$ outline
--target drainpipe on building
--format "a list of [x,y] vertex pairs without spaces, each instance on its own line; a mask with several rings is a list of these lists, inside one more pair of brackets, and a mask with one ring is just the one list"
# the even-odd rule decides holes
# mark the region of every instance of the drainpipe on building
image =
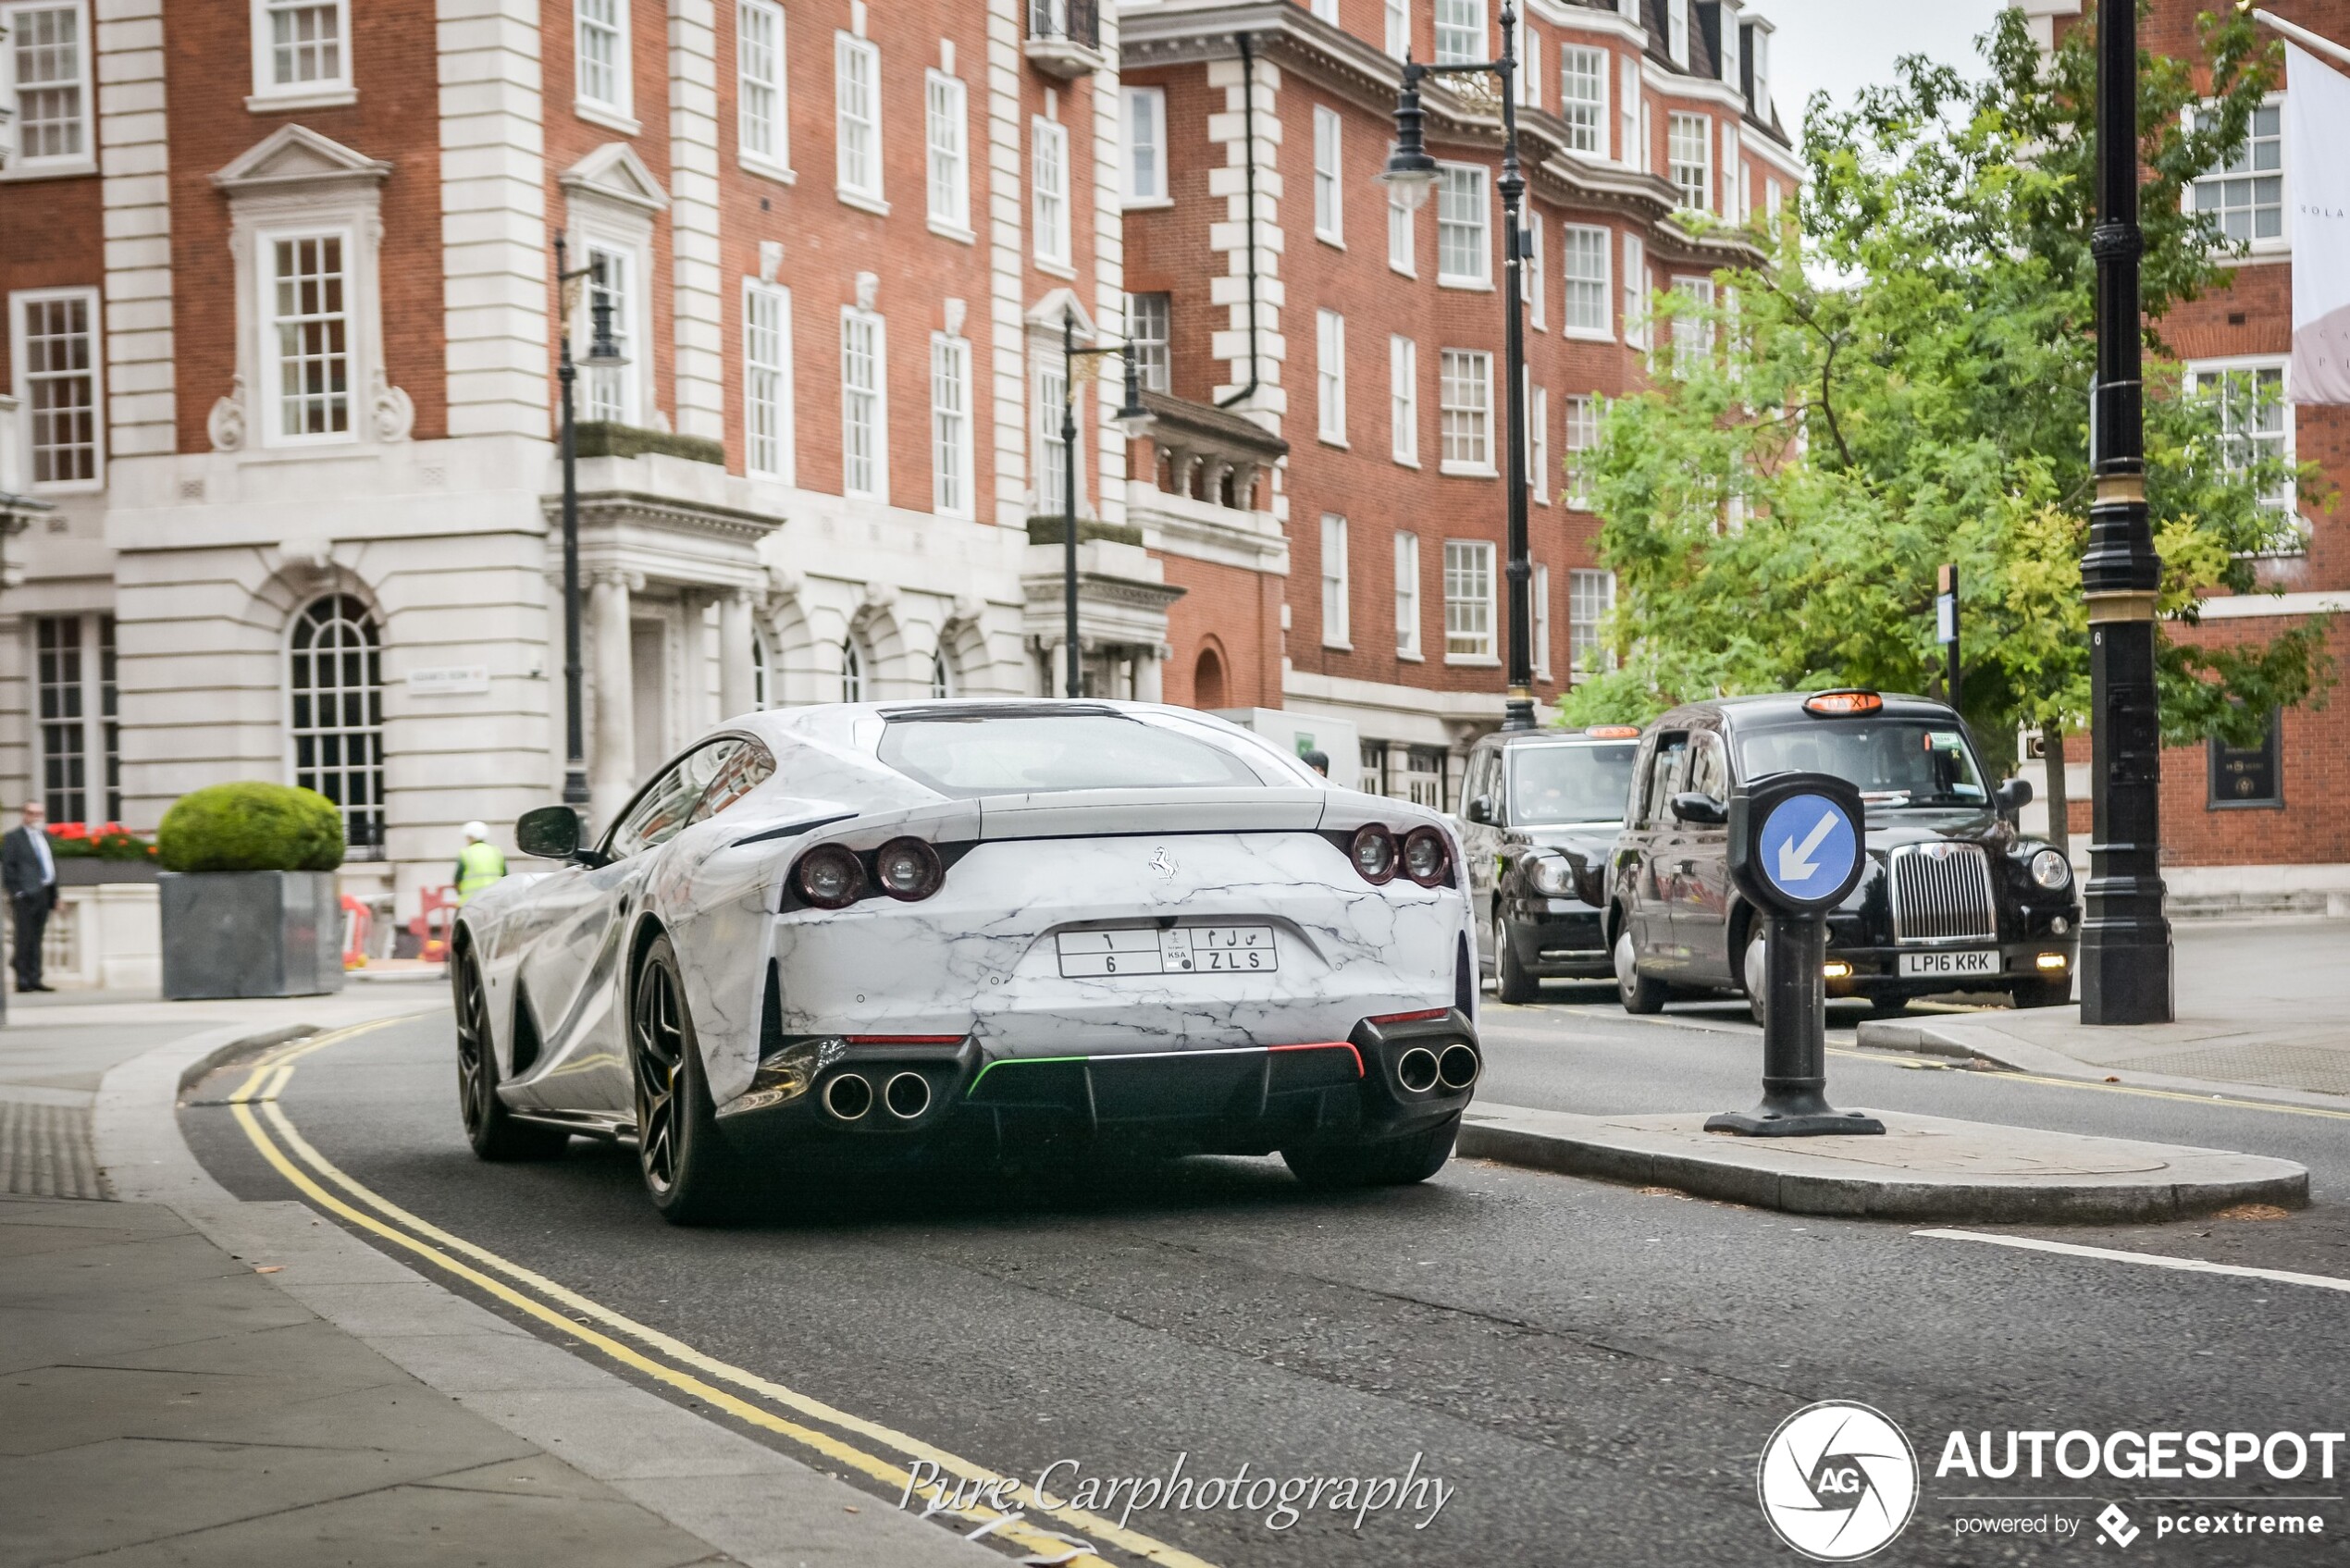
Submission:
[[1251,398],[1259,387],[1258,288],[1255,257],[1257,242],[1256,184],[1255,169],[1254,63],[1252,36],[1244,32],[1235,35],[1243,68],[1244,191],[1244,233],[1247,251],[1245,272],[1249,374],[1247,382],[1233,394],[1217,403],[1218,408],[1231,409]]

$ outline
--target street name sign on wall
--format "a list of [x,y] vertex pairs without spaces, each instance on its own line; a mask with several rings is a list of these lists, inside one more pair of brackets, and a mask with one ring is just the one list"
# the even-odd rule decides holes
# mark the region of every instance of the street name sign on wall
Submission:
[[490,690],[490,674],[487,666],[469,666],[410,670],[405,678],[407,689],[412,697],[429,698],[485,694]]

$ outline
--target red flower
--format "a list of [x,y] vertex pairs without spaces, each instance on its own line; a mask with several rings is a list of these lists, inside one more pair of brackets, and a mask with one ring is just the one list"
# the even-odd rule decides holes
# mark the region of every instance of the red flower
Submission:
[[53,837],[72,841],[83,840],[89,836],[86,826],[79,822],[65,822],[48,830]]

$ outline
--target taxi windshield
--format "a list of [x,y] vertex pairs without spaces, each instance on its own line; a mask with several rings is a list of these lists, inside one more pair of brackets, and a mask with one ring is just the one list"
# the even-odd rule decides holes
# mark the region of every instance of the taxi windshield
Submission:
[[1630,789],[1637,742],[1602,745],[1577,744],[1519,746],[1509,747],[1508,815],[1513,825],[1540,826],[1622,821]]
[[1786,771],[1825,772],[1853,784],[1868,806],[1889,809],[1983,806],[1989,798],[1978,764],[1962,733],[1953,725],[1928,721],[1878,718],[1807,722],[1738,735],[1742,776],[1750,779]]

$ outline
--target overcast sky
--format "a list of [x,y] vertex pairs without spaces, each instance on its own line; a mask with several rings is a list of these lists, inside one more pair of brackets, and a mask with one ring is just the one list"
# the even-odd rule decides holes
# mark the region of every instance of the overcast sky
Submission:
[[1814,91],[1824,91],[1839,103],[1849,103],[1858,87],[1890,80],[1895,60],[1905,54],[1923,54],[1943,63],[1981,68],[1971,42],[1989,29],[2001,0],[1754,0],[1750,13],[1765,16],[1777,26],[1773,49],[1774,94],[1789,132],[1800,135],[1804,106]]

